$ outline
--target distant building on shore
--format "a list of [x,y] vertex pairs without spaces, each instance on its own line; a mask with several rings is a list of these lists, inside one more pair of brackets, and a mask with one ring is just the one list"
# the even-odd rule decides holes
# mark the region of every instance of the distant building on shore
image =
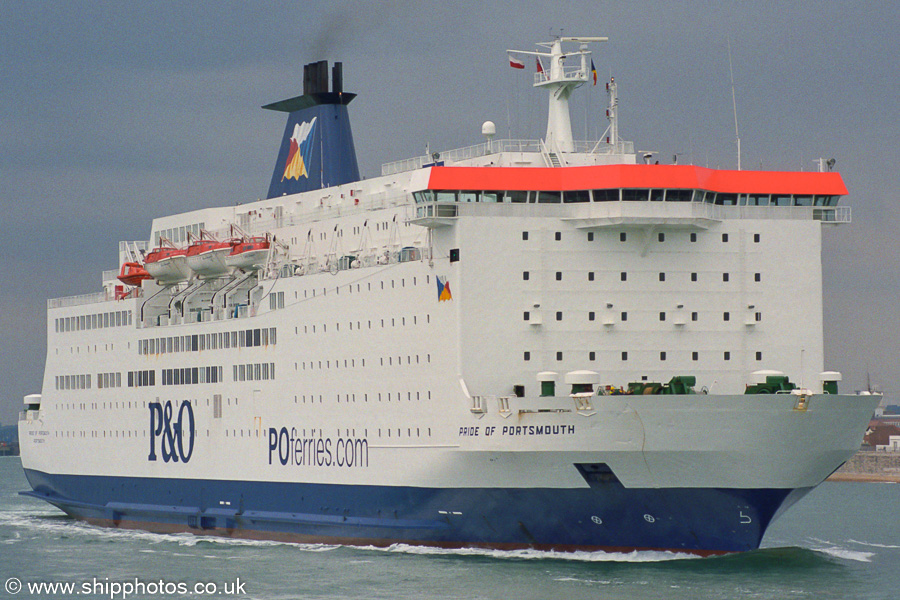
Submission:
[[900,426],[886,422],[882,419],[873,419],[870,422],[865,434],[862,448],[864,450],[886,452],[896,452],[900,453]]
[[19,455],[19,451],[18,430],[16,425],[8,425],[6,426],[0,425],[0,456],[15,456]]

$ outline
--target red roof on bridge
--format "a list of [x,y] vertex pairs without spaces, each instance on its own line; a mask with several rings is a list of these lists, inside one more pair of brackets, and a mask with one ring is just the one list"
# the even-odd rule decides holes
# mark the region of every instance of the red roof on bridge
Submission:
[[726,193],[818,195],[844,195],[848,193],[840,174],[833,172],[801,172],[720,170],[688,165],[613,165],[548,168],[522,167],[431,167],[428,189],[436,190],[536,190],[559,191],[595,189],[636,188],[698,189]]

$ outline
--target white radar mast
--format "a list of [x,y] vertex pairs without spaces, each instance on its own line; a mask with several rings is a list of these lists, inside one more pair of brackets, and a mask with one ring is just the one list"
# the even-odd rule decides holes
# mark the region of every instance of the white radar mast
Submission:
[[[544,142],[550,151],[563,152],[574,152],[575,148],[572,132],[568,102],[573,90],[588,81],[591,76],[588,59],[591,53],[587,49],[587,43],[608,41],[608,37],[560,37],[552,42],[536,44],[548,48],[550,52],[538,52],[507,50],[509,54],[534,55],[537,61],[538,71],[535,75],[534,87],[545,87],[549,93],[549,104],[547,130]],[[563,53],[562,42],[581,43],[579,50],[568,53]],[[565,66],[566,58],[580,56],[580,66]],[[549,59],[549,68],[541,62],[541,58]]]

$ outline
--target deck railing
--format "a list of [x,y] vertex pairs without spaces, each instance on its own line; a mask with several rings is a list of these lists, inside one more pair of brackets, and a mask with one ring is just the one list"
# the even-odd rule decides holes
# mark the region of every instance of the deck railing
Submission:
[[112,300],[106,292],[99,292],[95,293],[50,299],[48,301],[48,309],[77,306]]
[[[419,169],[428,165],[439,164],[450,165],[461,161],[504,152],[515,152],[542,153],[541,140],[511,139],[500,139],[461,148],[437,152],[431,154],[383,164],[382,169],[383,176]],[[609,144],[602,141],[574,141],[574,153],[587,154],[599,154],[622,153],[629,154],[634,152],[632,142],[621,142],[617,145]]]

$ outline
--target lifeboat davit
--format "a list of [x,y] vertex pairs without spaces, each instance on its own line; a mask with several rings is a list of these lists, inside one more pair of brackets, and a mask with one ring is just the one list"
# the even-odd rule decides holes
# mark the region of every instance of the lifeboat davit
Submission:
[[144,269],[159,283],[165,285],[178,283],[188,280],[192,273],[186,262],[186,249],[181,249],[169,246],[163,246],[156,248],[146,255],[144,262]]
[[245,271],[252,271],[259,270],[265,263],[269,252],[270,244],[268,237],[251,237],[235,244],[230,253],[226,256],[225,261],[228,267]]
[[143,281],[152,278],[152,277],[143,266],[143,265],[137,262],[127,262],[122,265],[120,272],[117,278],[126,285],[140,287]]
[[237,241],[220,241],[213,239],[200,239],[191,244],[186,250],[186,265],[200,277],[205,279],[225,276],[229,271],[229,267],[226,263],[226,258],[231,252]]

